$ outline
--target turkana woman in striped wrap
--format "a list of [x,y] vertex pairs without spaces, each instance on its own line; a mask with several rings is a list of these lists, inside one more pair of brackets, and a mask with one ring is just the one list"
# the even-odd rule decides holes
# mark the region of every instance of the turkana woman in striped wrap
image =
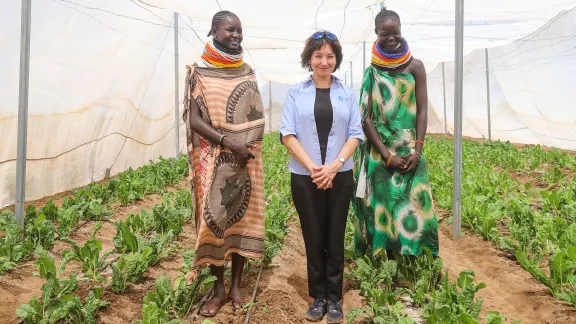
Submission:
[[[191,186],[195,204],[195,216],[198,237],[195,248],[195,268],[209,265],[217,280],[212,294],[201,311],[204,316],[213,317],[227,300],[231,300],[234,310],[242,307],[240,284],[245,258],[262,258],[264,250],[264,201],[262,155],[262,143],[264,131],[263,107],[254,72],[251,67],[242,61],[242,28],[239,18],[231,12],[221,11],[214,16],[210,33],[211,39],[206,45],[202,56],[203,68],[197,64],[187,67],[184,120],[186,124]],[[226,260],[232,260],[232,278],[230,291],[226,297],[223,277]]]

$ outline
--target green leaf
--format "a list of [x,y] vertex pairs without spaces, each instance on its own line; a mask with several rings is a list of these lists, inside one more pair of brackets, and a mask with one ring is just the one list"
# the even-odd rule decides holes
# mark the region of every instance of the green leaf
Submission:
[[27,304],[23,304],[16,310],[16,314],[21,318],[27,319],[31,319],[34,316],[39,315],[38,313],[31,305]]
[[539,281],[545,285],[552,289],[553,287],[549,278],[538,266],[539,265],[528,258],[525,252],[518,250],[516,252],[516,258],[523,267],[529,272]]
[[45,278],[49,277],[50,276],[56,276],[56,266],[53,260],[49,257],[47,253],[46,253],[42,255],[41,255],[39,259],[37,260],[36,264],[39,268],[40,275]]
[[55,278],[51,277],[43,284],[42,289],[42,300],[44,304],[48,304],[48,303],[54,294],[55,296],[55,288],[60,288],[58,287],[57,287],[57,283],[55,282]]
[[464,270],[460,272],[458,280],[458,287],[462,289],[464,289],[468,286],[474,283],[474,272],[470,270]]
[[124,243],[128,248],[130,252],[136,253],[138,250],[138,241],[136,237],[130,230],[127,226],[122,227],[122,232]]
[[494,311],[489,311],[488,314],[487,318],[488,324],[500,324],[505,323],[506,319],[506,317],[498,312]]
[[458,316],[459,323],[464,324],[477,324],[480,322],[475,321],[471,316],[465,313],[461,313],[459,317]]

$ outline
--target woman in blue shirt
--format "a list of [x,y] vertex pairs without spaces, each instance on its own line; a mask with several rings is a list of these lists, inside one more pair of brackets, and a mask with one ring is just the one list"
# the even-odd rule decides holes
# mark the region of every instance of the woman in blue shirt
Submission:
[[364,139],[357,98],[353,90],[331,74],[339,68],[343,58],[341,45],[335,35],[329,32],[317,32],[308,39],[301,57],[301,65],[313,72],[307,80],[290,87],[282,113],[281,138],[291,155],[289,170],[291,174],[291,187],[294,204],[299,215],[306,248],[309,294],[315,300],[306,314],[306,318],[311,321],[319,321],[328,313],[328,323],[340,323],[343,319],[342,309],[339,302],[342,297],[342,287],[344,264],[344,240],[347,217],[354,184],[352,171],[354,162],[350,158],[356,148]]

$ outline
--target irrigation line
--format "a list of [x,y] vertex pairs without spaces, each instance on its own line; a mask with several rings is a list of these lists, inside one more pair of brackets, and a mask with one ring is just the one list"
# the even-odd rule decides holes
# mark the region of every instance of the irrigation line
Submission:
[[213,288],[211,288],[206,294],[195,307],[190,316],[189,314],[188,320],[193,321],[195,321],[199,316],[199,311],[206,301],[208,297],[212,292]]
[[255,301],[256,296],[259,284],[259,280],[260,282],[262,271],[263,273],[264,264],[262,264],[260,268],[259,272],[255,285],[250,303],[251,305],[248,309],[245,319],[244,324],[248,324],[249,322],[251,312],[253,304]]
[[[68,235],[72,234],[79,230],[79,229],[83,227],[89,223],[90,223],[94,220],[87,220],[81,224],[76,226],[71,229]],[[56,235],[55,240],[61,240],[62,238],[58,235]]]
[[[114,263],[118,261],[120,259],[121,255],[119,255],[114,258],[108,263],[104,266],[100,272],[100,274],[103,272],[110,266]],[[124,255],[123,253],[122,255]]]

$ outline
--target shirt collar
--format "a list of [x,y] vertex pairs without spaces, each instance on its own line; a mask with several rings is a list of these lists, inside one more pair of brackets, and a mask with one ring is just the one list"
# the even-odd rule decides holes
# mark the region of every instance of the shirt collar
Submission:
[[[310,75],[303,81],[308,85],[313,84],[312,75]],[[337,83],[341,83],[341,80],[336,76],[332,74],[333,82],[332,80],[332,85],[333,85]]]

